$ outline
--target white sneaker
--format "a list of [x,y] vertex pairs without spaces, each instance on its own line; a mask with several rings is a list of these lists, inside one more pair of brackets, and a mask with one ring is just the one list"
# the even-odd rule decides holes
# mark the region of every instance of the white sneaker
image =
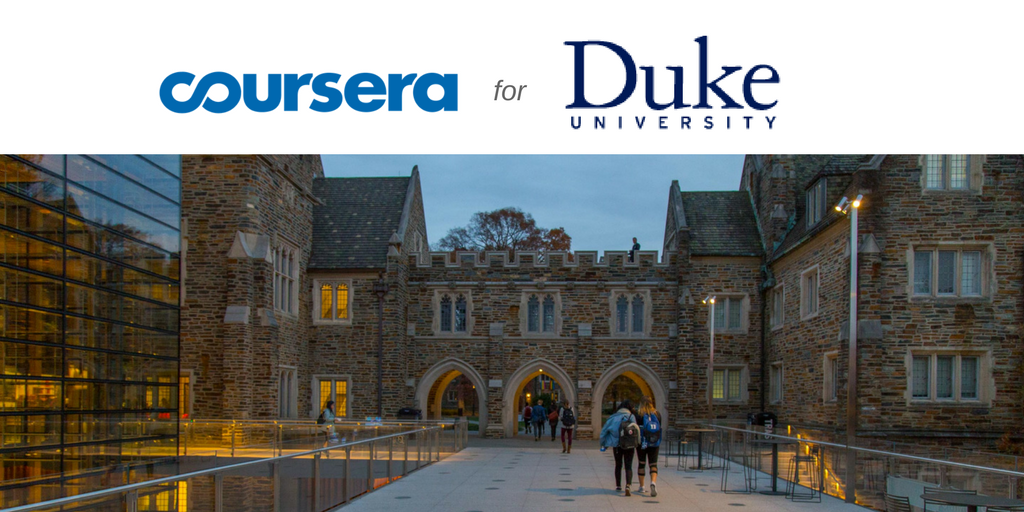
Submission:
[[637,490],[638,493],[642,493],[645,492],[644,486],[639,486]]
[[650,489],[651,497],[657,497],[656,484],[652,482],[650,485]]

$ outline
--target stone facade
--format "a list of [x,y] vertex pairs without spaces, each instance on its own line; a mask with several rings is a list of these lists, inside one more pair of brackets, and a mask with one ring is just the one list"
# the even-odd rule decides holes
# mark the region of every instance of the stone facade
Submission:
[[[185,246],[185,280],[181,326],[181,370],[190,377],[193,393],[191,408],[192,417],[234,419],[281,417],[278,405],[279,373],[283,367],[309,372],[310,286],[306,270],[311,242],[313,204],[317,201],[310,191],[313,179],[324,175],[318,155],[273,156],[269,155],[185,155],[182,159],[182,205]],[[294,267],[297,304],[287,312],[274,309],[274,250],[283,247],[294,251]],[[296,396],[309,396],[308,380],[297,379]]]
[[[709,413],[720,421],[744,422],[748,413],[769,409],[785,423],[834,431],[846,427],[846,321],[849,309],[849,220],[830,208],[843,196],[864,194],[860,231],[859,434],[892,437],[955,435],[986,442],[1017,424],[1020,418],[1022,295],[1024,240],[1024,172],[1019,156],[974,156],[970,191],[924,190],[921,156],[808,156],[764,155],[747,157],[739,192],[682,193],[676,182],[670,188],[664,252],[642,251],[632,263],[624,251],[535,254],[426,253],[426,223],[417,170],[409,177],[340,182],[324,177],[315,157],[185,157],[185,212],[189,236],[181,368],[195,371],[196,417],[279,417],[279,367],[296,369],[298,417],[316,417],[319,379],[346,381],[346,416],[355,419],[378,414],[392,418],[402,406],[428,410],[441,384],[462,373],[476,386],[482,431],[491,436],[513,435],[521,385],[534,376],[547,373],[576,403],[581,433],[596,433],[599,396],[615,376],[627,375],[656,399],[672,427],[707,419]],[[984,293],[979,298],[924,298],[911,295],[913,252],[938,245],[960,251],[977,248],[985,254]],[[912,400],[908,373],[913,355],[979,357],[980,400]],[[235,258],[238,232],[281,238],[300,251],[298,313],[275,316],[277,325],[268,325],[264,311],[272,310],[273,267],[259,255]],[[714,401],[709,411],[710,308],[701,301],[708,295],[719,297],[715,307],[739,309],[738,317],[715,329],[714,366],[740,378],[739,394]],[[319,322],[315,296],[320,282],[343,282],[350,294],[350,316],[342,322]],[[553,303],[552,328],[530,332],[529,303],[533,296]],[[809,223],[806,191],[823,177],[826,181],[823,219]],[[357,217],[374,228],[351,240],[352,252],[326,239],[364,228],[348,222]],[[802,305],[801,284],[816,274],[817,311],[809,314]],[[248,307],[248,323],[223,323],[230,306]],[[618,297],[628,299],[626,333],[616,326]],[[783,301],[783,319],[774,326],[770,320],[776,291]],[[782,393],[775,396],[771,383],[772,366],[781,367]],[[463,321],[456,310],[460,296],[465,302],[465,331],[452,326]],[[366,211],[358,200],[338,207],[346,194],[364,194]],[[830,395],[832,357],[837,361],[836,397]],[[633,327],[634,299],[643,301],[643,312]],[[382,401],[378,401],[378,364],[382,371]],[[381,303],[376,295],[381,284],[388,286]],[[279,190],[284,185],[296,187],[296,194]],[[293,178],[282,182],[286,164]],[[306,269],[310,251],[317,264]]]

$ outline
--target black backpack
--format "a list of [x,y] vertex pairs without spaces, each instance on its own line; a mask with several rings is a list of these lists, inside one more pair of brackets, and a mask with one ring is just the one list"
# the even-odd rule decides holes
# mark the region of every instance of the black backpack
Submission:
[[565,426],[569,427],[575,425],[575,419],[574,414],[571,408],[563,408],[562,414],[561,423]]
[[325,424],[326,422],[325,420],[323,410],[315,422],[319,425]]
[[618,447],[621,449],[634,449],[639,445],[640,429],[631,413],[626,415],[620,420],[619,427],[619,440]]

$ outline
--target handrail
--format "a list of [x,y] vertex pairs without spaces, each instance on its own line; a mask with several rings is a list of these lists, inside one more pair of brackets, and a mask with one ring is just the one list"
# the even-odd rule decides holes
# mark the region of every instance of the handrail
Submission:
[[98,499],[111,495],[117,495],[141,489],[177,482],[182,480],[236,469],[253,465],[271,463],[282,460],[317,454],[327,451],[385,440],[392,438],[415,434],[419,432],[427,432],[439,430],[444,430],[444,426],[434,426],[357,441],[339,444],[298,453],[244,462],[146,481],[57,499],[38,503],[20,506],[4,510],[4,512],[26,512],[57,507],[83,501]]
[[801,442],[819,445],[880,455],[907,459],[922,462],[974,470],[978,470],[1010,476],[1024,478],[1024,472],[1015,471],[941,460],[893,452],[888,452],[874,449],[803,438],[796,438],[780,434],[763,432],[711,424],[710,428],[746,433],[769,436]]

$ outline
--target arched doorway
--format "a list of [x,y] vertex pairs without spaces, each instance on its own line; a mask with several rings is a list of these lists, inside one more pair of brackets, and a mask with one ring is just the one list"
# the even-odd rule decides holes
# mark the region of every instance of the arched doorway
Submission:
[[671,425],[668,415],[668,400],[667,393],[660,379],[654,371],[644,364],[635,360],[626,360],[613,365],[604,372],[594,385],[592,397],[591,422],[595,438],[599,436],[603,426],[602,413],[602,399],[616,378],[623,377],[627,378],[640,388],[641,392],[652,397],[658,410],[661,414],[663,425]]
[[424,419],[441,419],[445,397],[443,392],[460,377],[464,377],[469,382],[470,388],[465,389],[465,393],[475,392],[479,416],[479,432],[483,433],[486,429],[488,420],[487,399],[487,389],[484,381],[480,374],[467,363],[456,358],[449,358],[436,364],[427,371],[420,380],[417,387],[416,396],[417,407],[421,410]]
[[546,375],[556,382],[564,395],[571,403],[576,404],[576,392],[575,383],[561,367],[546,359],[536,359],[524,365],[511,375],[504,389],[502,422],[504,426],[506,439],[515,436],[518,432],[518,415],[525,405],[522,401],[524,387],[540,375]]

